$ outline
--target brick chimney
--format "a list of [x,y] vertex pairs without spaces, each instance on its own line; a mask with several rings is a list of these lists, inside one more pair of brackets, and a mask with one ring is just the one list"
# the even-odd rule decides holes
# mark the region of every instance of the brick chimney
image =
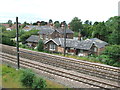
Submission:
[[70,29],[70,24],[68,24],[68,29]]
[[50,23],[50,26],[53,30],[54,28],[54,24],[52,23]]
[[37,25],[40,26],[40,21],[37,21]]
[[82,41],[81,40],[81,38],[82,36],[80,32],[78,34],[78,40]]

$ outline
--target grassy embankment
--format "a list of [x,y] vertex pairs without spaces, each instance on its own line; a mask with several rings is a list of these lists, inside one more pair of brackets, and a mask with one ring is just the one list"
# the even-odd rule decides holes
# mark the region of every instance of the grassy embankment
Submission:
[[[2,72],[0,72],[0,77],[2,77],[2,87],[5,88],[27,88],[25,87],[24,87],[20,81],[20,77],[22,73],[22,70],[17,70],[14,68],[7,66],[9,65],[0,64],[0,68],[2,68]],[[46,88],[64,88],[66,87],[62,85],[57,83],[50,80],[45,79],[47,86]]]

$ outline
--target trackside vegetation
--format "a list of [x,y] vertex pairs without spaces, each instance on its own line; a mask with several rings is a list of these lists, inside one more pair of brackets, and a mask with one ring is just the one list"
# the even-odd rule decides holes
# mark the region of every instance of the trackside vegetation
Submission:
[[14,68],[13,68],[9,65],[4,64],[0,64],[0,68],[2,68],[2,73],[1,71],[0,75],[2,78],[2,86],[0,87],[7,88],[31,88],[35,90],[39,88],[43,89],[48,88],[64,88],[66,87],[60,84],[56,84],[58,83],[52,81],[39,76],[31,70],[29,69],[21,69],[17,70]]

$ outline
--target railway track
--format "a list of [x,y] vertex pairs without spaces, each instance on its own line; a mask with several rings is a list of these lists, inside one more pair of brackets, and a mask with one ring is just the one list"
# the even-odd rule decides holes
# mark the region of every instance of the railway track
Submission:
[[[85,66],[80,66],[82,65],[72,63],[59,60],[56,60],[52,58],[48,58],[50,57],[39,55],[41,56],[37,55],[32,54],[32,56],[31,54],[29,58],[26,59],[29,59],[41,62],[42,63],[47,64],[58,67],[64,68],[64,69],[76,71],[81,73],[88,74],[94,76],[103,78],[104,76],[105,78],[106,79],[115,81],[119,81],[118,74],[119,73],[111,73],[107,71],[96,70],[96,69],[89,67],[89,68]],[[27,56],[27,54],[23,54],[23,51],[21,55],[22,56]]]
[[[20,62],[21,66],[25,67],[29,67],[33,69],[40,70],[46,72],[50,74],[52,74],[63,77],[76,81],[86,83],[84,84],[88,84],[96,87],[107,89],[109,90],[109,88],[120,88],[120,86],[112,83],[109,83],[102,81],[97,80],[93,78],[94,79],[83,76],[80,76],[76,74],[64,71],[59,69],[53,68],[46,66],[45,66],[41,64],[38,63],[40,62],[33,61],[26,59],[20,58]],[[2,53],[1,56],[2,54],[3,62],[8,62],[14,64],[18,64],[16,63],[17,61],[15,57],[16,56],[13,56],[6,54]]]
[[[64,69],[76,71],[81,73],[88,74],[92,76],[96,76],[97,77],[106,79],[118,82],[119,84],[120,80],[120,73],[119,75],[120,70],[119,68],[111,67],[112,66],[101,65],[97,64],[84,61],[68,58],[54,55],[38,52],[33,51],[24,49],[20,49],[20,55],[21,57],[33,60],[38,61],[42,63],[52,65],[58,67],[64,68]],[[17,48],[13,47],[4,45],[3,48],[3,52],[8,53],[14,55],[16,54],[16,50],[15,49]]]

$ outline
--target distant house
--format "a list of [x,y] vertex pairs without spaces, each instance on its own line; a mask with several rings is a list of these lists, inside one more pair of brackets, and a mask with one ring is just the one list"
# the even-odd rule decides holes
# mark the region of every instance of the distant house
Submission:
[[[14,29],[16,29],[16,24],[12,24],[11,28],[9,25],[10,24],[2,24],[6,29],[6,30],[10,31]],[[23,24],[18,24],[18,26],[19,26]]]
[[[64,30],[61,28],[56,28],[53,26],[48,25],[42,26],[38,25],[34,26],[36,25],[27,25],[23,28],[25,31],[36,30],[41,30],[38,32],[40,39],[45,40],[57,38],[64,38]],[[73,38],[73,36],[74,32],[70,29],[66,29],[66,38],[74,39]]]
[[26,41],[28,46],[31,47],[36,47],[38,43],[39,39],[39,36],[35,35],[31,35]]
[[59,37],[59,35],[58,37],[59,33],[57,31],[52,28],[48,26],[43,26],[36,28],[41,31],[38,32],[40,39],[46,40]]
[[23,29],[23,30],[28,31],[35,29],[36,29],[36,26],[30,25],[26,25]]
[[[99,55],[101,52],[102,50],[103,52],[104,48],[108,43],[105,42],[101,40],[96,38],[91,38],[93,39],[87,39],[82,41],[71,39],[66,39],[66,53],[70,54],[74,54],[80,56],[87,56],[91,54],[94,54]],[[51,39],[45,42],[44,45],[44,49],[50,51],[63,53],[64,51],[64,38],[54,38],[56,39]]]
[[9,24],[0,24],[3,25],[5,28],[9,28]]
[[87,56],[91,54],[99,55],[104,49],[107,44],[108,46],[108,43],[97,38],[91,38],[93,39],[88,39],[84,40],[79,43],[78,44],[76,48],[76,54],[79,56]]
[[[57,38],[63,38],[64,36],[64,30],[60,28],[56,28],[49,26],[43,26],[36,28],[41,31],[38,32],[41,39],[45,40]],[[73,37],[74,32],[72,30],[68,29],[66,29],[66,38],[68,38],[72,39]]]
[[[44,49],[50,51],[62,53],[64,52],[64,38],[54,38],[56,39],[51,39],[45,42],[44,45]],[[76,54],[74,53],[76,52],[75,49],[76,46],[80,41],[72,39],[66,39],[66,53],[72,54]]]

